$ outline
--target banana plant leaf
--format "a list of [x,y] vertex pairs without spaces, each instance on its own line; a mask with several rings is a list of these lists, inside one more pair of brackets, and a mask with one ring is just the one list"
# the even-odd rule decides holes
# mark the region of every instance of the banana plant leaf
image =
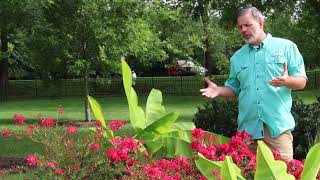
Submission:
[[166,114],[165,108],[162,104],[162,95],[161,91],[154,89],[152,89],[148,97],[146,105],[146,124],[147,126],[151,124],[162,117]]
[[320,143],[318,143],[313,146],[312,146],[307,155],[306,160],[304,165],[304,169],[301,175],[301,180],[307,180],[316,179],[318,172],[320,168]]
[[[219,170],[222,174],[222,168],[224,161],[212,161],[205,158],[202,154],[198,153],[198,159],[196,160],[195,161],[197,167],[200,171],[202,175],[206,177],[208,179],[216,179],[212,173],[213,168],[214,169]],[[241,173],[241,170],[233,163],[229,163],[228,166],[233,167],[233,171],[235,172],[237,180],[246,180],[242,177]]]
[[168,133],[171,128],[177,119],[179,115],[179,113],[175,112],[173,112],[161,118],[154,122],[143,130],[142,132],[155,132],[162,135],[163,134]]
[[294,176],[291,175],[287,173],[287,166],[285,162],[279,160],[275,160],[272,152],[266,144],[262,141],[258,141],[257,153],[256,166],[256,171],[254,177],[254,179],[261,179],[286,180],[295,180]]
[[93,110],[94,115],[96,118],[96,119],[100,121],[103,128],[106,130],[107,136],[112,137],[114,136],[113,131],[108,128],[106,124],[105,120],[103,116],[103,113],[102,113],[100,104],[93,98],[89,96],[88,97],[89,102],[92,112]]
[[[235,167],[232,161],[232,158],[230,156],[226,156],[226,157],[225,161],[223,161],[221,169],[221,173],[222,179],[235,180],[237,180],[237,173],[239,174],[240,169],[237,167]],[[237,170],[239,172],[236,172],[236,168]]]

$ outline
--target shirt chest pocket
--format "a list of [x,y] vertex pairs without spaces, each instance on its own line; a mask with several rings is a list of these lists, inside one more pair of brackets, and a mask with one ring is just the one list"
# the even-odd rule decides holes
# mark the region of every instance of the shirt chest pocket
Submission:
[[265,75],[266,73],[267,77],[268,80],[273,79],[279,76],[282,76],[284,69],[284,65],[286,62],[286,58],[283,56],[273,56],[275,57],[270,57],[266,58]]
[[249,63],[245,62],[246,63],[239,64],[235,69],[236,77],[240,83],[241,88],[242,88],[248,85],[249,83],[250,85],[250,68]]

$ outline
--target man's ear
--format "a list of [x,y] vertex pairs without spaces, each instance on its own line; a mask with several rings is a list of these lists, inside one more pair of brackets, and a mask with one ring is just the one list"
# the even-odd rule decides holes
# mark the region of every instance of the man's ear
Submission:
[[259,20],[259,26],[262,30],[264,27],[264,20]]

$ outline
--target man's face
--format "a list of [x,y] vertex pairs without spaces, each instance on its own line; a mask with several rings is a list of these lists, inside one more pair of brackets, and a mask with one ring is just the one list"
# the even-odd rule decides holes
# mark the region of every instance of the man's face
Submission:
[[258,37],[261,33],[263,30],[263,21],[260,21],[260,22],[253,17],[250,13],[249,13],[239,17],[238,16],[237,23],[239,31],[245,42],[248,42],[246,43],[257,45]]

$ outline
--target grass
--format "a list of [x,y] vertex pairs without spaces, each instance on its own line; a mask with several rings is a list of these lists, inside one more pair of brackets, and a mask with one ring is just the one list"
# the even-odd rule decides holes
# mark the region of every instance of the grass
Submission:
[[[0,104],[0,131],[7,129],[11,130],[16,134],[24,132],[26,126],[16,126],[12,118],[13,114],[17,113],[22,114],[28,118],[27,124],[34,121],[39,113],[46,117],[51,117],[56,119],[58,106],[62,104],[65,110],[65,114],[61,116],[61,120],[84,120],[84,99],[77,97],[68,97],[70,98],[46,99],[20,100],[5,102]],[[168,112],[172,112],[175,111],[180,113],[178,121],[192,121],[193,116],[197,111],[197,107],[208,101],[208,100],[200,96],[164,96],[163,104]],[[0,141],[1,147],[0,156],[16,156],[23,157],[34,152],[41,153],[42,149],[40,145],[32,142],[28,139],[18,139],[13,136],[11,137],[4,137],[0,136]],[[117,119],[128,120],[128,111],[127,102],[125,97],[99,97],[95,99],[100,103],[107,120]],[[294,91],[294,98],[300,97],[307,104],[314,102],[316,100],[316,96],[320,96],[320,90],[314,90],[310,91]],[[146,101],[147,97],[141,97],[139,100],[139,105],[145,108]]]

